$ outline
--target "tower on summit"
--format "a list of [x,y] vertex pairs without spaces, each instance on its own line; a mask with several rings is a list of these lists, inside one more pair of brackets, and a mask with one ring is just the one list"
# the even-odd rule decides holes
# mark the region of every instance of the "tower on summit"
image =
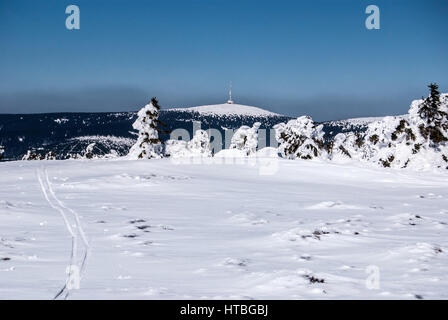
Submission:
[[229,100],[227,102],[228,104],[232,104],[234,103],[232,99],[232,81],[230,81],[229,96]]

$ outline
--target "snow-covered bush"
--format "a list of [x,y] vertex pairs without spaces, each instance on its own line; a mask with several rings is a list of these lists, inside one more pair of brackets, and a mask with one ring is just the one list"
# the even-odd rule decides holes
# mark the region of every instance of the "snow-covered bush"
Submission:
[[206,157],[208,157],[212,156],[210,145],[210,140],[209,136],[206,131],[202,130],[197,130],[195,133],[194,137],[189,141],[187,146],[189,151],[194,155],[198,155]]
[[56,155],[55,153],[51,151],[46,153],[46,154],[37,153],[30,150],[28,150],[26,154],[22,157],[22,160],[56,160]]
[[230,147],[228,148],[233,149],[242,150],[247,156],[255,154],[257,149],[258,143],[258,130],[261,125],[261,122],[255,122],[252,127],[246,126],[241,127],[236,131],[232,137]]
[[326,155],[326,151],[324,149],[324,138],[323,140],[324,133],[322,130],[323,126],[319,125],[317,126],[309,116],[303,116],[296,119],[288,121],[288,123],[281,123],[274,126],[276,138],[280,145],[278,149],[283,158],[294,159],[298,158],[305,159],[310,159],[318,157],[322,157]]
[[210,146],[210,142],[209,137],[206,131],[202,130],[197,130],[193,138],[188,142],[180,140],[170,140],[166,141],[165,146],[165,155],[175,158],[180,158],[197,156],[206,157],[212,157]]
[[354,159],[360,160],[363,156],[362,148],[364,144],[364,137],[362,134],[353,132],[348,132],[346,133],[340,133],[335,136],[331,144],[330,156],[331,160],[335,160]]
[[416,138],[414,132],[410,128],[407,120],[396,117],[386,117],[381,120],[370,123],[364,137],[364,144],[361,150],[363,159],[377,163],[385,167],[390,167],[392,162],[394,162],[394,166],[403,167],[407,166],[409,156],[411,147]]
[[165,155],[169,157],[178,158],[188,157],[189,155],[189,151],[187,147],[187,142],[182,140],[170,140],[172,139],[165,141]]
[[161,123],[158,119],[160,107],[156,99],[152,98],[150,103],[145,106],[138,112],[136,121],[132,125],[134,129],[138,131],[138,136],[137,141],[131,148],[128,155],[129,159],[141,159],[162,158],[163,156],[162,149],[162,141],[160,140],[158,135],[161,130],[157,126]]
[[95,154],[94,149],[96,147],[96,143],[94,142],[87,145],[84,151],[81,151],[81,153],[69,153],[67,156],[68,159],[99,159],[104,157],[106,157],[98,154]]
[[37,158],[37,154],[33,152],[30,151],[32,150],[28,150],[26,154],[22,157],[22,160],[38,160]]
[[431,93],[428,98],[412,101],[408,115],[397,117],[387,117],[369,124],[367,129],[363,136],[362,143],[354,138],[355,133],[339,134],[333,140],[332,157],[336,158],[343,155],[376,163],[384,167],[404,168],[409,167],[417,169],[448,168],[448,94],[439,95],[436,85],[430,84]]
[[97,143],[90,143],[86,148],[85,152],[84,153],[84,158],[89,159],[95,158],[94,157],[94,155],[93,150],[96,144]]
[[5,151],[5,148],[2,146],[0,146],[0,161],[2,159]]
[[431,83],[430,87],[430,94],[426,99],[414,100],[411,105],[407,119],[396,119],[394,123],[390,123],[389,131],[386,131],[387,135],[383,139],[383,147],[373,159],[386,167],[409,167],[421,169],[424,168],[448,168],[448,94],[439,94],[437,85]]
[[49,151],[51,152],[46,153],[44,157],[45,160],[56,160],[56,155],[53,151]]

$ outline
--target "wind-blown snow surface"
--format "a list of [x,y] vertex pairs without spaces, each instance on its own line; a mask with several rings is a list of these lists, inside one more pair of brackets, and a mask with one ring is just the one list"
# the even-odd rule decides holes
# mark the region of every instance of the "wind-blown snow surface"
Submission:
[[184,108],[174,108],[168,110],[175,111],[184,111],[197,112],[201,114],[222,116],[229,115],[259,116],[280,116],[279,114],[268,111],[257,107],[235,104],[226,103],[224,104],[208,105],[192,107]]
[[[64,291],[69,299],[114,298],[158,299],[273,298],[347,299],[352,298],[381,299],[448,298],[448,279],[446,275],[448,263],[448,175],[444,173],[419,172],[362,166],[358,163],[340,164],[301,160],[290,161],[279,159],[277,171],[274,175],[260,175],[260,165],[236,163],[208,164],[175,164],[168,159],[132,161],[121,160],[96,160],[36,161],[0,163],[0,299],[28,298],[51,299],[63,288],[66,278],[66,269],[71,260],[72,240],[68,228],[72,229],[77,247],[72,263],[81,265],[84,255],[88,253],[79,290]],[[366,267],[378,266],[380,273],[380,289],[368,289]],[[81,230],[85,232],[88,241],[83,241]]]

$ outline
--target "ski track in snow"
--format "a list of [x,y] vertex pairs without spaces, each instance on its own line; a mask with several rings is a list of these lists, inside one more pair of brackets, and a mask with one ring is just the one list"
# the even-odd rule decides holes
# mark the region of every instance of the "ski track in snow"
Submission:
[[[85,161],[36,161],[0,163],[0,171],[3,187],[0,192],[0,298],[141,299],[441,299],[448,299],[448,280],[446,276],[448,241],[448,175],[444,173],[419,172],[368,167],[357,164],[337,164],[314,161],[295,161],[279,160],[278,172],[271,176],[260,176],[257,164],[174,164],[169,160],[131,161],[122,159]],[[79,266],[82,282],[79,290],[68,290],[65,268],[71,265]],[[377,266],[380,272],[380,289],[366,288],[368,266]]]
[[[73,210],[65,205],[56,195],[52,187],[46,168],[42,168],[37,171],[37,175],[41,190],[46,200],[51,207],[60,213],[64,221],[66,227],[71,236],[72,242],[70,256],[70,261],[67,267],[71,269],[74,265],[78,268],[80,281],[85,268],[90,247],[77,213]],[[71,272],[68,268],[67,273],[67,279],[65,283],[55,296],[54,299],[58,299],[60,297],[67,299],[70,293],[70,288],[68,285],[71,280]],[[77,261],[78,243],[78,234],[80,235],[84,248],[84,252],[82,252],[82,258],[79,268]],[[65,213],[69,210],[69,214]],[[52,197],[53,201],[49,198]]]

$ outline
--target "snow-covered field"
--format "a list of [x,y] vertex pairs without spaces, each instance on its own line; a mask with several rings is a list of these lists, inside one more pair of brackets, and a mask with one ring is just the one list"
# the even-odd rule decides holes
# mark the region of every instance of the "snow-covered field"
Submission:
[[[101,160],[33,161],[0,163],[0,299],[32,298],[45,299],[59,298],[78,299],[173,299],[214,299],[218,298],[265,299],[416,299],[448,299],[448,174],[376,168],[359,163],[341,164],[301,160],[291,161],[279,159],[277,173],[270,175],[260,175],[261,166],[246,163],[206,164],[175,164],[168,159],[141,161],[119,160]],[[69,290],[64,287],[68,265],[81,274],[80,288]]]

